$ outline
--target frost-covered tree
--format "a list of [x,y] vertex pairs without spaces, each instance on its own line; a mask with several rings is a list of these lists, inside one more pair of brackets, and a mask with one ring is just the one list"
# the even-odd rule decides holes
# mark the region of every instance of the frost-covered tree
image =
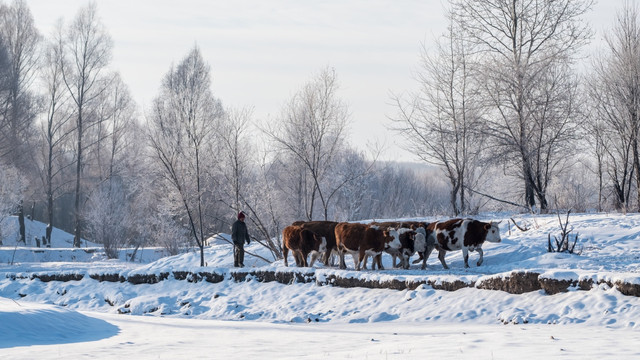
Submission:
[[109,181],[113,177],[128,175],[135,170],[130,169],[131,155],[130,149],[135,146],[137,140],[135,136],[139,134],[136,122],[137,111],[136,104],[130,94],[128,87],[123,81],[118,73],[114,73],[107,88],[103,92],[96,104],[94,113],[98,120],[86,133],[87,139],[94,145],[87,154],[87,158],[93,166],[93,177],[99,182]]
[[467,41],[459,24],[449,15],[450,21],[448,32],[436,42],[436,48],[432,53],[423,45],[417,79],[420,89],[408,99],[393,98],[399,113],[393,122],[397,130],[404,136],[406,148],[411,151],[422,161],[439,166],[450,183],[450,207],[455,216],[468,211],[467,188],[473,189],[474,180],[478,175],[476,170],[481,162],[481,151],[485,145],[481,128],[482,103],[478,86],[473,77],[473,44]]
[[95,114],[100,118],[93,127],[86,132],[86,138],[95,144],[87,154],[87,161],[93,165],[88,172],[93,177],[83,218],[94,241],[102,243],[108,256],[116,258],[119,249],[126,245],[136,245],[137,241],[134,238],[135,217],[145,215],[135,213],[134,208],[137,202],[142,200],[139,183],[146,167],[142,164],[136,163],[140,147],[136,145],[136,138],[142,134],[135,122],[136,108],[127,88],[117,73],[102,95]]
[[[41,157],[41,177],[44,188],[44,195],[46,199],[46,221],[50,229],[54,225],[54,201],[67,190],[64,174],[72,165],[70,149],[68,142],[73,128],[72,124],[73,110],[68,92],[65,86],[62,73],[64,44],[62,34],[63,28],[60,20],[55,31],[45,47],[40,74],[40,83],[43,90],[43,102],[46,109],[45,118],[41,123],[40,141]],[[46,242],[50,243],[51,231],[46,232]]]
[[81,187],[82,174],[85,163],[85,150],[91,145],[85,141],[85,134],[87,130],[96,124],[99,118],[91,114],[107,87],[111,80],[104,74],[111,59],[112,41],[108,33],[98,16],[96,3],[91,3],[80,9],[66,30],[64,45],[63,79],[74,105],[76,146],[75,162],[76,166],[74,199],[74,246],[79,248],[82,230],[81,225],[81,198],[83,194]]
[[572,69],[580,50],[587,42],[590,36],[588,24],[583,19],[583,15],[591,8],[592,0],[452,0],[452,8],[467,41],[473,44],[478,60],[480,78],[487,107],[486,132],[493,139],[491,152],[500,156],[500,160],[523,182],[524,200],[527,207],[535,208],[537,203],[541,210],[547,210],[547,186],[554,175],[561,171],[570,149],[569,143],[573,138],[575,127],[580,115],[577,103],[577,81]]
[[126,245],[128,236],[128,231],[135,215],[131,211],[131,207],[132,203],[126,187],[120,179],[111,179],[112,180],[100,184],[88,197],[86,207],[83,218],[87,226],[87,233],[92,240],[103,245],[107,257],[111,259],[117,259],[119,254],[119,250]]
[[265,181],[263,169],[259,164],[259,154],[257,145],[251,142],[251,131],[252,109],[248,108],[235,109],[231,108],[226,111],[225,115],[221,120],[217,138],[220,156],[219,168],[221,173],[222,202],[228,207],[234,210],[234,214],[241,210],[249,215],[246,220],[254,231],[250,232],[255,241],[269,249],[274,259],[281,258],[281,245],[277,242],[279,230],[274,214],[273,204],[270,203],[273,194],[271,184]]
[[250,167],[252,150],[250,142],[248,141],[249,129],[252,113],[251,108],[244,108],[242,109],[229,109],[221,120],[218,135],[222,155],[223,169],[223,174],[227,190],[227,195],[231,200],[230,206],[237,212],[242,210],[241,200]]
[[[27,185],[22,174],[14,167],[9,165],[5,165],[0,161],[0,245],[2,245],[5,234],[2,232],[5,228],[5,219],[9,216],[17,212],[20,203]],[[15,229],[6,229],[8,233],[9,230],[13,231]]]
[[180,208],[179,216],[184,219],[192,238],[200,249],[201,257],[201,266],[205,266],[204,253],[204,241],[208,231],[207,205],[212,203],[204,199],[209,193],[207,173],[212,173],[211,167],[215,164],[215,136],[224,113],[221,103],[213,95],[211,90],[210,67],[205,62],[198,48],[194,47],[177,66],[172,66],[163,79],[159,95],[155,98],[149,121],[149,130],[148,137],[154,158],[159,167],[159,174],[166,182],[167,186]]
[[329,210],[331,203],[331,194],[336,189],[330,185],[331,170],[336,162],[345,142],[345,134],[349,117],[347,105],[338,95],[339,85],[335,69],[325,68],[308,82],[292,97],[284,108],[281,117],[277,121],[265,126],[264,131],[273,141],[276,147],[290,155],[305,171],[301,174],[301,197],[304,202],[305,217],[309,220],[313,220],[316,203],[319,199],[324,220],[329,219]]
[[368,181],[368,186],[371,196],[363,206],[367,211],[362,214],[362,219],[391,219],[401,217],[420,217],[428,215],[442,214],[448,206],[446,186],[437,170],[433,169],[426,170],[422,168],[414,169],[407,167],[395,162],[386,162],[377,164]]
[[4,92],[0,91],[0,158],[12,163],[23,170],[31,164],[32,153],[31,146],[35,133],[35,122],[38,110],[37,99],[32,85],[38,69],[39,61],[39,53],[38,48],[41,38],[28,5],[25,0],[15,0],[8,5],[0,3],[0,47],[4,48],[0,57],[0,64],[3,60],[8,62],[0,73],[0,77],[4,77]]
[[[589,83],[589,91],[595,110],[591,118],[591,125],[596,154],[605,168],[612,185],[614,196],[614,206],[618,209],[627,211],[630,206],[630,198],[634,177],[636,189],[640,189],[640,150],[639,146],[640,128],[640,13],[637,6],[626,2],[618,12],[613,27],[605,36],[606,46],[594,60],[593,73]],[[640,207],[640,191],[638,191],[636,204]]]

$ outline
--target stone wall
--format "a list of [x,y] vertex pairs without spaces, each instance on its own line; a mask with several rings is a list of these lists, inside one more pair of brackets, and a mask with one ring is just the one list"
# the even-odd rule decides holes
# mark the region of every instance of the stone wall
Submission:
[[[613,282],[609,281],[577,280],[564,280],[542,277],[540,273],[523,271],[482,277],[479,281],[449,280],[433,280],[426,277],[415,276],[407,280],[385,276],[382,280],[375,277],[369,278],[362,276],[354,277],[333,272],[327,275],[317,276],[315,271],[311,269],[305,271],[295,270],[280,271],[268,270],[231,270],[221,269],[217,271],[175,271],[156,274],[133,274],[126,276],[115,273],[88,274],[88,277],[96,281],[107,282],[128,282],[135,285],[140,284],[154,284],[171,278],[181,281],[218,283],[228,279],[238,282],[250,281],[269,282],[277,282],[282,284],[303,283],[314,283],[319,286],[332,286],[348,288],[357,287],[376,289],[411,290],[421,285],[427,285],[437,290],[454,291],[464,288],[473,288],[504,291],[513,294],[520,294],[542,290],[549,295],[565,292],[570,289],[581,290],[589,290],[595,285],[606,284],[610,287],[614,287],[624,295],[640,297],[640,285],[619,281]],[[7,278],[14,280],[24,279],[39,280],[43,282],[58,281],[81,281],[86,275],[81,273],[33,273],[31,274],[6,274]]]

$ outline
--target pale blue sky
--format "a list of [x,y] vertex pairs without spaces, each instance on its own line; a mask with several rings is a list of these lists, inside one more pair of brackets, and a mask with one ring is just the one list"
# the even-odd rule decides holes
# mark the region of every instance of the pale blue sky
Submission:
[[[387,117],[396,111],[389,104],[389,92],[399,93],[416,87],[411,75],[418,62],[420,43],[424,41],[429,45],[446,27],[441,0],[335,0],[313,1],[285,0],[269,1],[251,0],[229,1],[110,0],[98,2],[98,12],[114,41],[112,68],[119,70],[141,108],[148,107],[158,91],[160,81],[172,63],[179,62],[196,43],[212,68],[214,93],[228,106],[253,106],[255,118],[262,120],[276,118],[285,101],[319,70],[328,65],[335,67],[342,86],[341,95],[350,107],[352,123],[350,137],[352,144],[361,149],[371,142],[384,142],[389,146],[384,158],[415,161],[411,154],[393,145],[402,140],[386,129]],[[48,35],[55,21],[62,16],[68,22],[88,0],[27,0],[37,25],[43,34]],[[597,31],[610,24],[616,7],[620,6],[622,0],[601,0],[588,19]]]

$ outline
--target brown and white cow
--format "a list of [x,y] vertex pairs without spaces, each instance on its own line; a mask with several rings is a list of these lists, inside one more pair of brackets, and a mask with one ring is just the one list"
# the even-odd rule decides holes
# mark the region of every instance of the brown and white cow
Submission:
[[[435,248],[435,237],[428,236],[429,232],[426,227],[420,226],[415,230],[416,234],[414,244],[414,249],[419,255],[422,260],[422,264],[421,269],[426,269],[426,263],[431,253]],[[407,268],[408,266],[408,257],[406,260]]]
[[314,233],[326,239],[326,250],[323,256],[323,263],[328,266],[330,265],[330,261],[332,252],[336,250],[336,245],[335,228],[338,223],[331,221],[296,221],[291,225],[296,225],[301,227]]
[[435,238],[427,235],[432,231],[427,230],[429,223],[418,221],[402,221],[398,222],[373,222],[376,226],[391,228],[395,227],[400,232],[409,231],[404,229],[409,229],[415,232],[408,237],[401,237],[402,246],[397,249],[390,247],[386,250],[392,257],[392,261],[393,267],[396,267],[396,258],[400,257],[403,268],[409,269],[409,259],[413,254],[418,253],[421,257],[412,263],[416,264],[422,261],[422,269],[426,269],[426,262],[429,256],[435,247]]
[[422,222],[424,223],[419,223],[417,230],[424,235],[426,239],[424,247],[420,249],[416,250],[420,257],[412,262],[415,264],[422,262],[421,269],[426,269],[427,265],[427,261],[430,255],[436,247],[436,239],[434,235],[435,228],[436,222],[430,223],[426,223]]
[[388,244],[384,251],[392,255],[392,264],[395,269],[396,265],[396,257],[400,257],[401,264],[404,269],[409,269],[409,258],[416,252],[416,244],[419,249],[423,248],[426,240],[424,236],[420,236],[416,231],[409,228],[400,228],[397,230],[398,238]]
[[[356,270],[360,270],[362,264],[368,255],[374,259],[374,268],[376,263],[380,269],[383,269],[381,262],[381,257],[382,251],[390,245],[394,240],[398,241],[398,233],[394,230],[386,230],[364,224],[343,222],[336,225],[335,230],[336,243],[338,252],[340,259],[340,269],[346,269],[344,257],[346,253],[350,253],[353,257]],[[363,268],[366,269],[366,261]]]
[[[288,266],[288,251],[291,250],[293,254],[297,267],[303,267],[313,266],[317,258],[326,251],[326,238],[323,237],[299,226],[293,225],[289,225],[283,231],[283,245],[282,247],[285,266]],[[310,253],[311,255],[311,260],[310,265],[307,260]]]
[[476,266],[480,266],[483,262],[483,251],[481,247],[485,241],[497,243],[501,241],[498,224],[492,222],[488,223],[470,219],[453,219],[445,221],[430,224],[433,230],[430,236],[434,236],[436,248],[439,252],[438,257],[445,269],[449,269],[444,259],[446,251],[462,250],[465,268],[469,267],[468,263],[469,251],[477,251],[479,254],[479,259]]
[[[369,224],[372,228],[373,227],[379,228],[385,230],[392,230],[401,229],[403,223],[399,221],[392,221],[378,222],[374,221]],[[392,256],[392,267],[395,268],[397,267],[396,262],[397,257],[402,259],[400,248],[402,244],[397,242],[395,247],[388,246],[384,251]],[[373,259],[373,265],[375,266],[376,263],[381,263],[381,256]],[[366,269],[367,259],[365,256],[364,263]],[[406,241],[404,246],[410,246]],[[406,239],[406,236],[403,237]]]

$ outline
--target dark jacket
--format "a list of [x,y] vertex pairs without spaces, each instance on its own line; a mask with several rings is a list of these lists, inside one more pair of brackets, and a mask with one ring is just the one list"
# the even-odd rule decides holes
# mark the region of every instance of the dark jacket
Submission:
[[237,219],[233,224],[232,227],[231,237],[233,242],[238,246],[243,247],[244,241],[248,244],[250,243],[250,239],[246,223]]

